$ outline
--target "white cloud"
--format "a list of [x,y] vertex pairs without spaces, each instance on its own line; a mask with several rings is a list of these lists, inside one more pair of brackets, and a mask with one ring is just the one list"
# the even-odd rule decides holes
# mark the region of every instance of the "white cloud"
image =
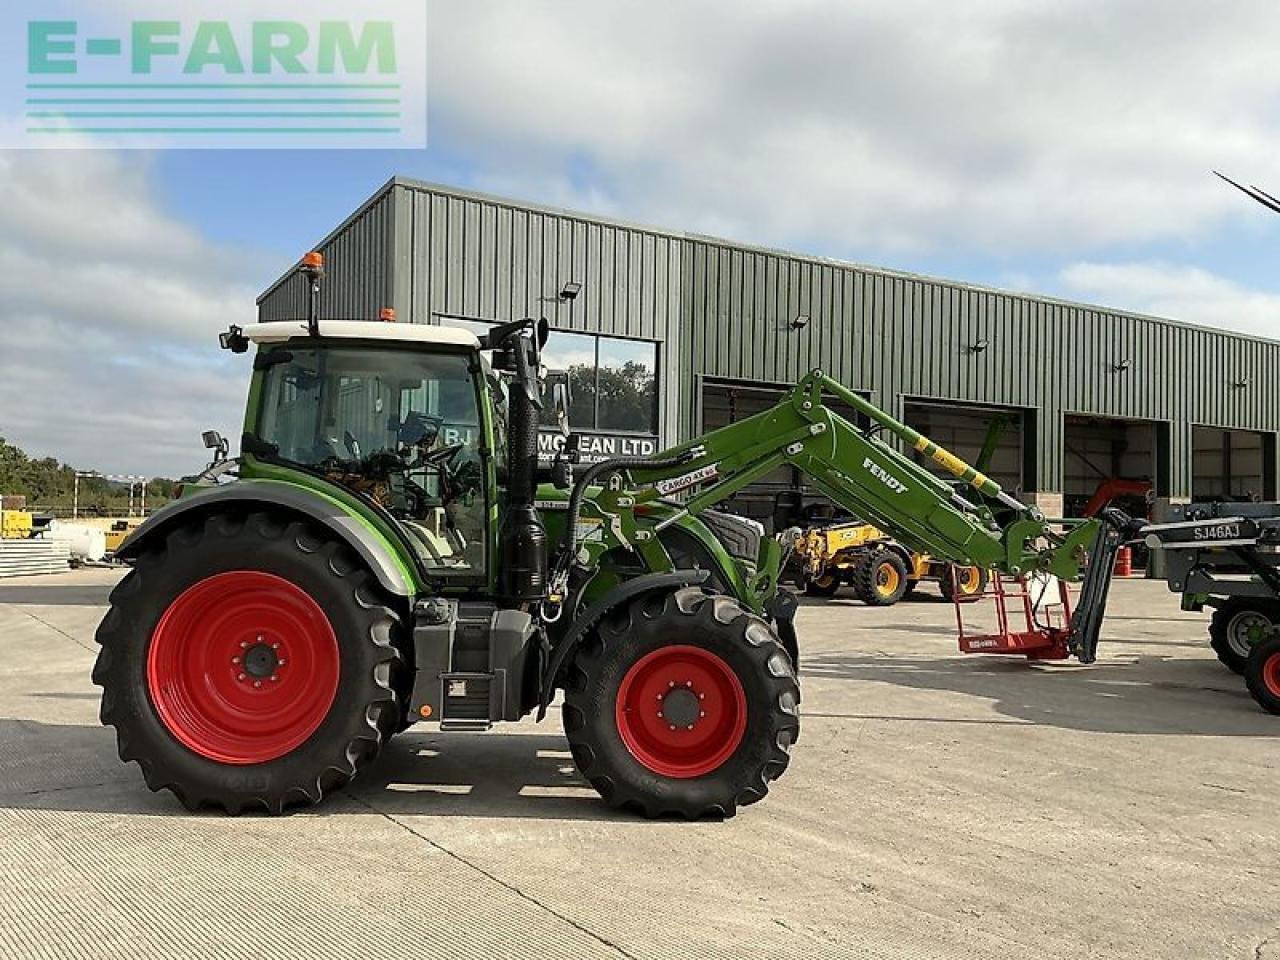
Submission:
[[53,455],[78,466],[116,473],[178,475],[201,465],[199,430],[214,426],[236,435],[247,375],[246,365],[233,363],[217,350],[216,335],[230,323],[252,321],[254,289],[236,278],[254,275],[246,257],[208,244],[196,231],[165,213],[148,187],[149,160],[144,154],[116,155],[99,151],[15,152],[0,154],[0,397],[0,434],[35,455]]
[[1280,334],[1280,296],[1246,288],[1232,281],[1196,267],[1159,262],[1113,263],[1078,262],[1062,270],[1059,278],[1070,296],[1129,310],[1273,338]]
[[1011,0],[949,5],[923,0],[871,4],[713,0],[690,5],[566,0],[553,4],[497,1],[432,5],[432,104],[437,126],[496,157],[490,185],[518,190],[522,168],[526,193],[565,192],[563,158],[577,157],[597,173],[605,195],[582,189],[580,198],[604,213],[619,208],[644,219],[770,242],[815,245],[829,251],[966,251],[1006,254],[1069,253],[1119,244],[1196,239],[1229,218],[1257,214],[1208,173],[1218,167],[1261,182],[1280,182],[1280,65],[1270,40],[1280,32],[1280,6],[1267,0],[1213,5],[1191,0],[1122,4],[1101,0],[1064,4]]

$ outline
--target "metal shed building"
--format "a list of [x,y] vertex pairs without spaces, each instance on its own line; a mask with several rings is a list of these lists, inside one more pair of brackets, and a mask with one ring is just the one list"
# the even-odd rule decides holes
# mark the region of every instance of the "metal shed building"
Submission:
[[[966,458],[976,457],[994,417],[1001,420],[990,472],[1053,515],[1078,509],[1106,477],[1148,482],[1161,502],[1214,498],[1275,498],[1280,407],[1269,374],[1280,369],[1280,343],[1136,314],[739,244],[396,178],[391,180],[321,243],[329,270],[323,316],[375,319],[382,307],[394,307],[402,323],[474,323],[541,314],[552,323],[551,362],[576,369],[574,421],[596,454],[657,448],[759,410],[797,377],[817,366]],[[258,298],[260,320],[304,316],[304,281],[290,272]],[[782,475],[746,494],[741,508],[763,516],[771,489],[790,482]]]

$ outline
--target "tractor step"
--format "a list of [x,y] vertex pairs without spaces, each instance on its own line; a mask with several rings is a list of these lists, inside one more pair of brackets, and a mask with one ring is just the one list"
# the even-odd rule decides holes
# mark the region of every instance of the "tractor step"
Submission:
[[409,705],[408,718],[439,721],[443,730],[486,729],[495,721],[520,719],[523,709],[527,657],[540,637],[528,612],[497,608],[496,604],[434,597],[419,603],[415,610],[414,646],[417,671]]
[[440,730],[446,732],[485,732],[492,728],[493,724],[489,721],[457,720],[443,720],[439,726]]
[[472,672],[442,673],[443,697],[440,722],[442,730],[485,730],[491,726],[491,698],[493,690],[493,674]]

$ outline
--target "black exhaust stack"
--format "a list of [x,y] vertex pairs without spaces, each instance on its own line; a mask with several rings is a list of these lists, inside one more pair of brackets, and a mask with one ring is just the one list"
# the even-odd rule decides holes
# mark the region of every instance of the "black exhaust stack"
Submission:
[[540,347],[546,336],[546,324],[525,320],[496,327],[482,339],[482,348],[495,350],[494,367],[516,373],[509,396],[509,446],[507,504],[499,539],[500,569],[498,591],[500,601],[513,605],[541,602],[547,596],[547,535],[535,505],[539,415],[542,407],[538,377]]

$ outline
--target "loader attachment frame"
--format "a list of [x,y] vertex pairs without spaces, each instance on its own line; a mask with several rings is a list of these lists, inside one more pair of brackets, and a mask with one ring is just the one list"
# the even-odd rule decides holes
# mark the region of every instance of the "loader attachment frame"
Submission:
[[[615,541],[640,553],[651,570],[671,569],[656,533],[686,517],[697,515],[785,464],[801,469],[821,492],[913,550],[964,566],[977,566],[1015,576],[1050,574],[1070,583],[1076,581],[1093,553],[1068,643],[1072,653],[1087,661],[1094,656],[1109,584],[1110,563],[1132,524],[1121,514],[1082,521],[1048,520],[1036,507],[1020,502],[990,477],[816,369],[807,374],[775,407],[649,457],[598,463],[577,482],[582,492],[572,510],[552,587],[567,583],[572,566],[591,568]],[[686,498],[648,530],[637,524],[636,516],[676,493]],[[955,478],[956,484],[940,478],[880,437],[885,433],[934,462]],[[606,526],[613,536],[593,543],[575,539],[580,514]],[[863,431],[824,403],[827,394],[865,415],[873,426]],[[602,486],[585,497],[586,483]],[[957,492],[962,484],[969,499]]]

